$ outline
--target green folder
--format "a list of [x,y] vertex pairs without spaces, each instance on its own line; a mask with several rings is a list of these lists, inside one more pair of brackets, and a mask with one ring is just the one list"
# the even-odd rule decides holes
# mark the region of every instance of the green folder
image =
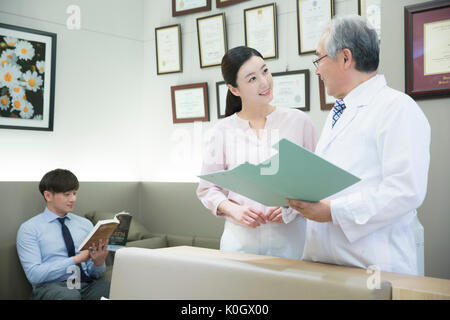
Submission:
[[358,182],[359,178],[327,161],[302,147],[295,144],[286,139],[282,139],[272,147],[277,149],[278,153],[262,163],[255,165],[246,162],[230,170],[218,171],[199,176],[200,178],[244,196],[267,206],[286,206],[286,198],[312,202],[316,202],[332,195]]

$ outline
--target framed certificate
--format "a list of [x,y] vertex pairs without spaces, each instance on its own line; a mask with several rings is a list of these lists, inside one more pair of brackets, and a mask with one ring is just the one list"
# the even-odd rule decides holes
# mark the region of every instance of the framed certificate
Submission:
[[227,50],[227,40],[225,20],[225,13],[199,18],[197,20],[197,29],[200,64],[201,68],[221,65],[221,61]]
[[334,14],[336,16],[342,16],[352,14],[361,15],[361,0],[334,0],[333,4]]
[[380,40],[381,38],[381,0],[359,0],[359,7],[360,15],[366,18],[369,22],[375,29],[377,31],[378,37]]
[[219,8],[224,7],[235,4],[246,1],[248,0],[216,0],[216,7]]
[[169,26],[161,27],[155,29],[156,58],[157,62],[157,75],[171,73],[182,72],[182,58],[181,35],[181,26],[178,24]]
[[326,89],[322,80],[318,77],[319,84],[320,100],[321,110],[331,110],[333,107],[336,100],[334,97],[328,95],[326,91]]
[[304,111],[310,111],[309,69],[304,70],[299,70],[286,72],[272,73],[273,81],[273,99],[270,103],[277,107],[295,108]]
[[210,11],[211,9],[211,0],[172,0],[172,16],[178,16],[205,11]]
[[272,2],[272,4],[246,9],[244,11],[245,39],[245,45],[259,51],[264,59],[278,58],[277,31],[276,4]]
[[227,95],[228,91],[228,87],[224,81],[219,81],[221,82],[216,82],[216,88],[217,108],[217,113],[218,119],[225,118],[226,104]]
[[405,92],[414,98],[423,98],[450,95],[450,1],[434,1],[405,7],[404,11],[405,23],[405,69],[406,71]]
[[172,105],[173,123],[182,123],[198,121],[209,121],[209,114],[207,88],[207,82],[190,84],[187,85],[171,86],[171,95]]
[[334,13],[333,8],[333,0],[324,0],[320,1],[314,0],[297,0],[297,9],[298,43],[298,50],[299,54],[311,53],[315,52],[318,43],[322,34],[322,30],[317,26],[326,24],[331,20]]

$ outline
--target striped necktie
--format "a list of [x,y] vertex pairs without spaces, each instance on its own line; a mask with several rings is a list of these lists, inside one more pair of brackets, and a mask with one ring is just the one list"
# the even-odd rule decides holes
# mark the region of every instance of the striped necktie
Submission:
[[337,99],[333,107],[333,112],[334,112],[332,120],[332,129],[342,114],[344,110],[346,107],[344,103],[343,99]]

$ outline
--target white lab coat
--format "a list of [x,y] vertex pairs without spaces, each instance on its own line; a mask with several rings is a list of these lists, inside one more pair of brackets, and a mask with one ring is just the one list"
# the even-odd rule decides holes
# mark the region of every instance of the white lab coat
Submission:
[[332,130],[331,125],[332,110],[328,117],[316,149],[318,155],[361,178],[360,182],[330,197],[331,201],[331,213],[333,222],[323,223],[308,220],[303,259],[328,263],[366,268],[376,266],[383,271],[413,274],[417,274],[416,249],[414,233],[409,224],[416,218],[416,210],[422,203],[426,194],[429,163],[430,129],[429,123],[418,105],[408,96],[387,86],[384,76],[376,75],[353,90],[344,99],[346,109]]

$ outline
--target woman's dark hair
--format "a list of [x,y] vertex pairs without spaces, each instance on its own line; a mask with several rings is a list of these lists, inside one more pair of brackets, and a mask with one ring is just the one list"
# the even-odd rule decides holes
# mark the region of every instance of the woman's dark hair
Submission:
[[[222,59],[221,66],[222,73],[224,80],[227,85],[229,84],[234,87],[237,87],[237,74],[241,66],[248,60],[253,56],[257,56],[263,58],[261,54],[256,50],[252,48],[244,46],[240,46],[228,50]],[[240,111],[242,108],[242,102],[240,97],[233,95],[229,89],[227,93],[226,103],[226,107],[225,116],[227,117],[235,113]]]
[[42,195],[44,195],[44,191],[48,191],[58,193],[65,192],[73,190],[78,190],[79,186],[79,182],[77,178],[73,173],[68,170],[62,169],[55,169],[45,174],[41,180],[39,184],[39,189]]

